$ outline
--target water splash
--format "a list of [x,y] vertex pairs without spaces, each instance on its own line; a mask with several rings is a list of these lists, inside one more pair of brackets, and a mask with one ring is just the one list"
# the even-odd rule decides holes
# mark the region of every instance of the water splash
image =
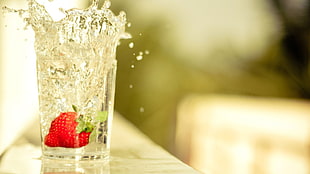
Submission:
[[[93,0],[91,5],[85,9],[68,9],[70,10],[59,9],[60,12],[64,14],[64,17],[58,21],[54,20],[47,10],[45,6],[39,3],[35,0],[27,0],[28,4],[28,9],[26,10],[20,9],[18,10],[7,7],[2,7],[2,12],[17,13],[26,23],[25,29],[30,25],[35,33],[36,40],[35,47],[36,51],[48,50],[52,50],[53,53],[57,52],[65,55],[67,51],[74,52],[82,52],[78,50],[92,50],[92,53],[100,57],[104,56],[104,53],[114,52],[119,43],[119,39],[126,39],[131,38],[131,35],[125,31],[125,27],[127,26],[126,13],[122,11],[117,16],[109,9],[112,3],[108,0],[105,0],[101,8],[99,5],[99,0]],[[108,50],[101,49],[107,47],[112,48]],[[51,2],[54,0],[48,0]]]
[[[40,44],[36,44],[37,47],[45,47],[47,43],[59,43],[59,45],[65,45],[66,48],[73,48],[76,52],[79,49],[93,49],[95,54],[102,57],[104,52],[108,51],[100,49],[109,46],[112,50],[117,47],[119,39],[126,39],[132,37],[127,33],[125,32],[126,18],[125,12],[120,12],[118,16],[114,15],[110,8],[109,10],[110,4],[107,0],[99,10],[98,0],[94,0],[91,6],[86,9],[77,9],[63,10],[65,17],[59,21],[54,21],[48,13],[43,5],[40,4],[33,0],[29,0],[29,15],[28,22],[32,27],[36,35],[36,40],[40,42]],[[36,48],[39,49],[46,49],[44,48]],[[46,43],[42,43],[43,40]]]

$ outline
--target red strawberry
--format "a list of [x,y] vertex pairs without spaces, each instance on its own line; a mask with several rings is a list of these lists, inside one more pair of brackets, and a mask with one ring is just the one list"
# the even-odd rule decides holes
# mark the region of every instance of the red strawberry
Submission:
[[59,142],[57,137],[55,136],[54,135],[54,134],[49,133],[45,138],[44,142],[45,144],[46,145],[50,147],[58,147],[59,146]]
[[82,147],[88,144],[89,140],[89,136],[92,130],[88,131],[89,132],[81,131],[77,132],[77,127],[80,123],[76,121],[79,117],[77,113],[75,112],[64,112],[66,113],[62,113],[52,121],[51,126],[49,130],[49,132],[46,136],[44,141],[45,145],[49,146],[50,147],[58,147],[77,148]]

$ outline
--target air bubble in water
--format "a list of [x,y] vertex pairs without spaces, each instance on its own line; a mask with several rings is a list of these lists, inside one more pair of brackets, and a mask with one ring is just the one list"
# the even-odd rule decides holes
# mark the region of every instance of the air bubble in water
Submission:
[[130,83],[129,88],[131,88],[132,90],[133,86],[132,83],[131,85]]
[[149,50],[145,50],[144,54],[145,53],[147,55],[150,53]]
[[131,67],[132,69],[135,68],[135,65],[132,64]]

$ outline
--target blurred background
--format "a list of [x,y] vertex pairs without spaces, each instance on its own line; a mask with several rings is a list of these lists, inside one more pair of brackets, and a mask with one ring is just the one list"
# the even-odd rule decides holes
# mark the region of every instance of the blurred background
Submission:
[[[242,174],[247,173],[260,174],[289,173],[310,174],[310,149],[310,107],[309,103],[310,91],[309,49],[310,45],[310,5],[308,0],[195,0],[191,1],[179,0],[111,0],[112,4],[111,9],[117,14],[121,11],[126,11],[129,24],[127,30],[133,37],[127,40],[122,40],[117,52],[118,66],[115,105],[115,110],[132,122],[155,142],[185,162],[203,172]],[[23,29],[22,20],[17,16],[4,14],[0,21],[1,30],[0,67],[0,128],[12,123],[22,131],[24,124],[36,115],[35,57],[32,49],[33,33]],[[15,8],[24,8],[27,0],[1,0],[2,4],[8,4]],[[6,134],[0,129],[0,144],[4,148]],[[72,0],[72,4],[87,7],[89,0],[79,4]]]

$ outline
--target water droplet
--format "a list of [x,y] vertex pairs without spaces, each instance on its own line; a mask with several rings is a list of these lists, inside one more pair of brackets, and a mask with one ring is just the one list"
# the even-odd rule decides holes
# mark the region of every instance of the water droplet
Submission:
[[119,20],[122,22],[126,22],[126,13],[124,11],[120,11],[119,16]]
[[139,55],[141,55],[142,57],[143,53],[142,50],[141,52],[140,50]]
[[107,23],[105,22],[103,22],[101,28],[101,30],[105,31],[107,28]]
[[138,60],[139,61],[143,59],[143,56],[142,55],[138,55],[137,57],[136,55],[136,60]]
[[127,27],[131,27],[132,24],[129,22],[127,23]]
[[123,39],[128,39],[132,38],[131,34],[127,33],[123,33],[120,38]]
[[134,57],[136,54],[137,53],[133,53]]
[[139,33],[139,36],[142,36],[142,33]]
[[133,48],[134,47],[134,43],[132,42],[129,43],[129,48]]
[[135,65],[132,64],[131,67],[133,70],[135,67]]
[[111,4],[111,1],[109,0],[105,0],[103,6],[105,8],[110,8]]
[[145,53],[147,55],[150,53],[149,50],[145,50],[144,54]]
[[144,107],[140,107],[139,110],[141,113],[145,111]]
[[83,71],[84,70],[87,64],[87,62],[83,62],[84,63],[81,63],[80,67]]
[[131,85],[130,83],[129,88],[132,89],[133,87],[132,83]]

